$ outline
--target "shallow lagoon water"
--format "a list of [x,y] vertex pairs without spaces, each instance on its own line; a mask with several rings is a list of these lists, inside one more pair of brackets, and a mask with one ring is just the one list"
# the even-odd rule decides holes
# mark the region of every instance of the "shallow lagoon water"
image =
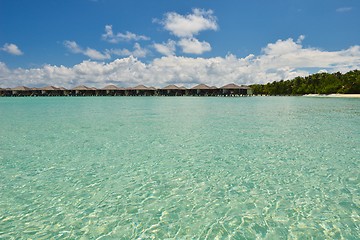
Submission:
[[329,99],[294,97],[257,97],[237,98],[207,97],[48,97],[44,98],[0,98],[0,239],[67,239],[292,239],[360,239],[360,99]]

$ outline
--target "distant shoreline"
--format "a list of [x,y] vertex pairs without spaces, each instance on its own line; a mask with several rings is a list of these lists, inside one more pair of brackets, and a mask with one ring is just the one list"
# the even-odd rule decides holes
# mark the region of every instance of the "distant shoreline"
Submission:
[[306,94],[308,95],[304,95],[302,96],[309,97],[321,97],[338,98],[360,98],[360,94],[330,94],[326,95],[322,94]]

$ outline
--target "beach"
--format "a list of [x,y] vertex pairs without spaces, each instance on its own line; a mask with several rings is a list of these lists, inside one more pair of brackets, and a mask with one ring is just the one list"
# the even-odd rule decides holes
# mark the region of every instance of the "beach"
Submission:
[[331,94],[327,95],[319,94],[308,94],[303,96],[308,97],[323,97],[340,98],[360,98],[360,94]]

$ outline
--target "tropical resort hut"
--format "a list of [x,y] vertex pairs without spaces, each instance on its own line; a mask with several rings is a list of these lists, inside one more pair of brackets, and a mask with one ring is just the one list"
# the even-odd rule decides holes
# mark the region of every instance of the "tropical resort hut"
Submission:
[[221,95],[221,91],[218,87],[214,86],[209,87],[211,88],[211,92],[212,96],[217,96]]
[[225,85],[220,88],[222,92],[223,95],[228,96],[240,95],[240,86],[233,83],[231,83],[226,85]]
[[251,87],[247,86],[240,86],[242,87],[242,91],[245,93],[246,91],[246,95],[253,95],[253,91]]
[[150,87],[148,87],[149,93],[152,95],[150,96],[154,96],[158,94],[158,89],[152,86]]
[[91,96],[95,96],[93,95],[97,96],[101,96],[102,92],[102,90],[100,89],[98,89],[94,87],[93,87],[88,88],[92,91],[93,91]]
[[16,86],[18,87],[11,88],[12,93],[10,94],[13,96],[31,96],[33,93],[32,89],[25,86]]
[[40,88],[36,88],[34,87],[29,89],[31,89],[31,95],[29,96],[41,96],[41,92]]
[[96,94],[95,90],[91,88],[84,85],[81,85],[77,86],[71,89],[71,95],[80,96],[94,96]]
[[12,92],[11,88],[0,88],[0,96],[12,96]]
[[223,95],[228,96],[236,96],[249,95],[253,94],[251,92],[251,88],[246,86],[240,86],[233,83],[229,84],[228,84],[220,88],[222,92]]
[[108,85],[103,88],[100,90],[104,91],[104,95],[109,96],[121,96],[125,95],[125,89],[123,88],[118,87],[115,85]]
[[209,96],[213,95],[214,89],[211,89],[208,85],[202,84],[200,84],[195,86],[190,89],[190,94],[194,96]]
[[180,86],[179,89],[180,90],[182,91],[183,95],[187,95],[185,96],[189,95],[189,89],[188,89],[184,86]]
[[41,91],[41,95],[44,96],[62,96],[64,95],[64,91],[56,87],[52,86],[45,86],[47,87],[43,87],[39,89]]
[[149,88],[143,85],[136,85],[138,86],[128,88],[126,89],[125,94],[128,96],[151,96],[155,95],[156,89],[152,88]]
[[185,93],[186,89],[183,89],[175,85],[169,85],[163,88],[159,89],[159,94],[163,96],[180,96],[185,95]]
[[63,87],[58,87],[59,91],[62,91],[62,95],[64,96],[68,96],[71,95],[71,90],[69,90]]

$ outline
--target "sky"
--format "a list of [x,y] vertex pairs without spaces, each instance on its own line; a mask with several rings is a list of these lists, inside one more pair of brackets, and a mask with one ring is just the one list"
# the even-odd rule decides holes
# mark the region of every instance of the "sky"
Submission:
[[241,84],[245,85],[291,79],[319,72],[346,72],[360,68],[360,0],[354,0],[170,0],[0,0],[0,87],[13,87],[23,85],[31,87],[53,86],[73,87],[80,85],[103,87],[110,84],[125,87],[141,84],[148,86],[163,87],[170,84],[175,84],[189,87],[201,83],[220,87],[229,83]]

